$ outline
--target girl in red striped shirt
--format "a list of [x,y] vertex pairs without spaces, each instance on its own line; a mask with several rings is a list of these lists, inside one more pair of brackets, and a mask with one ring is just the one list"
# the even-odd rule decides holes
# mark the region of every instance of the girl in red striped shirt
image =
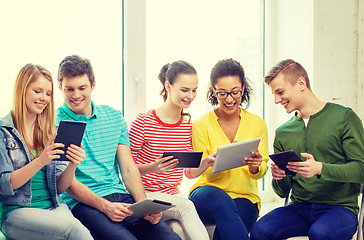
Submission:
[[192,151],[191,138],[191,132],[192,124],[190,121],[190,115],[183,112],[184,107],[187,109],[196,96],[197,84],[198,84],[197,73],[194,67],[190,64],[184,61],[178,61],[163,66],[158,77],[162,84],[163,88],[160,94],[163,96],[164,104],[145,113],[141,113],[131,124],[129,133],[130,137],[132,155],[141,173],[144,187],[147,193],[147,197],[164,200],[172,203],[176,206],[163,212],[163,219],[184,239],[201,240],[205,240],[209,239],[206,229],[200,220],[192,202],[186,198],[182,196],[178,188],[183,178],[183,169],[174,167],[179,163],[177,159],[171,160],[172,156],[163,158],[162,155],[164,151]]

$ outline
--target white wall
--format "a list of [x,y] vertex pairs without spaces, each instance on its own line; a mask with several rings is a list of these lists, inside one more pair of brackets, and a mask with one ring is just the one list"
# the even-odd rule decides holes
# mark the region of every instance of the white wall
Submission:
[[333,102],[352,107],[355,110],[359,108],[356,101],[357,67],[357,53],[358,47],[357,39],[358,25],[357,6],[358,0],[352,0],[344,1],[338,0],[321,0],[315,2],[315,7],[314,46],[314,89],[313,89],[317,96],[326,101]]
[[126,91],[124,91],[125,95],[125,113],[124,115],[128,123],[134,120],[139,112],[144,112],[146,104],[146,29],[146,4],[145,0],[132,0],[128,1],[125,1],[125,44],[125,73],[124,82]]
[[357,32],[358,30],[357,45],[358,43],[357,59],[356,68],[357,74],[356,103],[356,107],[357,105],[356,111],[359,115],[360,116],[362,121],[364,121],[364,0],[358,0],[358,5],[357,12],[358,16],[357,21],[358,27]]
[[[55,85],[59,62],[68,55],[76,54],[89,58],[95,70],[96,87],[92,97],[96,102],[110,105],[121,110],[122,76],[122,2],[118,0],[96,1],[80,0],[76,1],[68,0],[59,1],[47,0],[13,0],[0,2],[0,84],[1,88],[0,101],[0,115],[2,116],[10,110],[12,105],[12,93],[15,80],[20,69],[27,63],[33,63],[42,65],[52,72]],[[59,106],[63,101],[60,91],[55,87],[56,104]]]
[[357,103],[356,101],[357,107],[357,111],[363,122],[364,120],[364,105],[363,107],[364,99],[364,0],[359,0],[361,1],[358,1],[358,34],[358,47],[357,58],[358,60],[356,65],[357,67]]
[[[313,0],[271,0],[266,2],[266,73],[279,61],[290,58],[300,63],[306,68],[310,78],[313,74],[313,44],[314,32],[313,34],[314,21]],[[283,107],[274,104],[274,99],[270,89],[267,85],[266,87],[266,119],[269,129],[270,142],[269,146],[272,146],[272,142],[274,135],[274,130],[291,117],[287,115]]]

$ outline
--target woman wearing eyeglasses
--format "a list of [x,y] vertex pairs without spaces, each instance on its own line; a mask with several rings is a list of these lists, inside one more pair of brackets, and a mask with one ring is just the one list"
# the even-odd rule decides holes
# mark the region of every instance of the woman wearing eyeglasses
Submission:
[[210,162],[204,161],[199,168],[185,170],[188,178],[199,178],[190,191],[189,199],[193,201],[202,222],[206,224],[216,224],[214,235],[214,240],[219,239],[229,240],[238,239],[249,239],[248,235],[253,225],[257,220],[260,208],[260,201],[257,188],[257,180],[263,177],[267,171],[268,151],[267,128],[263,119],[249,112],[242,107],[243,103],[247,108],[249,104],[251,89],[246,79],[243,68],[237,60],[227,59],[218,62],[211,71],[208,99],[209,103],[217,107],[194,122],[192,130],[192,139],[194,151],[203,151],[203,158],[216,152],[219,146],[250,139],[260,137],[261,141],[257,152],[252,152],[252,157],[241,159],[245,166],[216,173],[212,173],[213,159],[209,158]]

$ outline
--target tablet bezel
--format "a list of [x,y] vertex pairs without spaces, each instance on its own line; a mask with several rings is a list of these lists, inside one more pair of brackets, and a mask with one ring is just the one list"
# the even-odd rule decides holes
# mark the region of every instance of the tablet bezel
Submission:
[[215,173],[239,167],[244,166],[243,159],[247,157],[251,156],[251,152],[258,150],[259,143],[261,138],[260,137],[247,140],[224,145],[218,147],[213,168],[211,173]]
[[61,148],[65,153],[60,155],[60,158],[54,160],[63,161],[70,161],[66,156],[66,151],[68,147],[72,144],[79,146],[81,145],[81,143],[86,125],[86,122],[76,121],[65,120],[61,120],[58,127],[57,131],[57,135],[54,141],[56,143],[62,143],[66,146],[63,148]]
[[177,168],[199,168],[203,153],[202,151],[166,151],[163,153],[163,157],[171,156],[175,157],[169,160],[171,160],[177,158],[178,158],[178,164],[174,167]]
[[289,161],[290,162],[302,162],[302,160],[295,151],[291,150],[287,150],[289,151],[285,151],[272,154],[269,155],[270,158],[279,168],[280,169],[285,171],[286,175],[294,175],[297,173],[290,170],[286,167]]
[[137,218],[143,218],[147,215],[159,212],[163,212],[163,211],[175,206],[172,203],[156,199],[147,198],[128,206],[127,208],[133,211],[132,217]]

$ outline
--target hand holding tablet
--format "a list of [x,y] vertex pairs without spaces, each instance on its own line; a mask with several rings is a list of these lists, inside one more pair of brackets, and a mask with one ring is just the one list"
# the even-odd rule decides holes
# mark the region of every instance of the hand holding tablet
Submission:
[[211,173],[214,173],[234,168],[244,166],[243,159],[252,155],[251,152],[257,152],[260,140],[260,137],[257,138],[251,139],[244,141],[229,144],[221,146],[219,146],[217,152],[213,168]]
[[[79,146],[80,146],[86,124],[85,122],[71,121],[61,120],[57,131],[57,135],[54,141],[56,143],[62,143],[66,146],[65,147],[61,149],[66,153],[67,148],[72,144]],[[71,161],[64,155],[66,154],[62,154],[59,159],[56,160],[60,161]]]
[[133,211],[132,217],[139,218],[143,218],[147,215],[159,212],[161,212],[175,206],[172,203],[160,200],[147,198],[145,199],[137,202],[127,207],[129,209]]
[[200,165],[201,160],[203,153],[204,152],[197,152],[199,151],[194,152],[190,152],[186,151],[182,152],[172,151],[167,151],[165,152],[164,152],[162,157],[173,156],[172,160],[173,159],[177,158],[178,160],[178,164],[174,167],[177,168],[198,168]]
[[272,160],[278,167],[279,169],[284,170],[286,175],[295,175],[296,173],[288,169],[287,166],[288,162],[299,162],[303,160],[292,150],[288,150],[290,151],[287,151],[271,154],[269,156]]

